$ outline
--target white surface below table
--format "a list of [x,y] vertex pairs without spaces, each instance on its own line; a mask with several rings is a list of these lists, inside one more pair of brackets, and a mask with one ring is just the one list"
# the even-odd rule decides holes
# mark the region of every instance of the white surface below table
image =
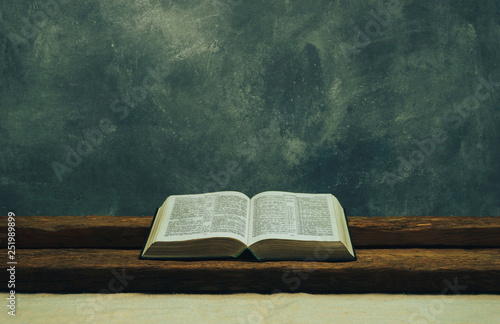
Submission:
[[[0,323],[165,323],[500,323],[500,295],[416,295],[394,294],[343,294],[335,295],[287,294],[283,293],[271,295],[251,294],[211,295],[122,293],[118,294],[28,294],[16,293],[16,317],[8,316],[8,308],[4,306],[0,315]],[[5,306],[9,293],[0,293]]]

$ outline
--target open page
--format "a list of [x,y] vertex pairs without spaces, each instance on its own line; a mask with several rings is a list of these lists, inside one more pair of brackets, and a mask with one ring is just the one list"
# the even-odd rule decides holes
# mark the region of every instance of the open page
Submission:
[[332,196],[331,194],[304,194],[281,192],[264,192],[253,197],[251,201],[251,214],[249,228],[249,235],[248,246],[260,240],[269,239],[289,239],[311,241],[340,241],[339,234],[335,217]]
[[169,197],[166,202],[166,207],[163,211],[164,215],[160,215],[161,221],[156,239],[158,241],[180,241],[212,237],[228,237],[240,240],[245,244],[247,241],[247,232],[249,216],[249,209],[250,199],[242,193],[230,191],[222,192],[192,195],[174,195]]

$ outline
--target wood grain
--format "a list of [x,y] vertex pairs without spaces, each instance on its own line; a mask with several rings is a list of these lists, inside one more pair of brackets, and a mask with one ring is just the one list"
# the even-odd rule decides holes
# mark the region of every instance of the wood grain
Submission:
[[[391,293],[445,293],[449,295],[456,293],[500,293],[500,249],[363,249],[358,251],[358,261],[337,263],[311,262],[188,261],[147,261],[138,259],[140,250],[96,249],[30,249],[17,251],[16,281],[16,292],[109,292],[109,288],[116,292],[150,292],[205,293],[253,292],[270,293],[274,291],[324,293],[386,292]],[[7,282],[7,271],[1,271],[1,282]],[[468,287],[454,291],[450,289],[456,284]],[[126,277],[120,281],[116,273]],[[7,285],[2,285],[1,289],[5,291]]]
[[[500,217],[472,217],[450,216],[439,217],[429,216],[379,217],[356,217],[348,217],[353,244],[356,248],[383,247],[500,247]],[[16,216],[17,248],[112,248],[141,249],[147,236],[152,217],[115,216]],[[0,238],[2,246],[6,246],[6,241],[2,239],[6,232],[7,217],[0,217]]]

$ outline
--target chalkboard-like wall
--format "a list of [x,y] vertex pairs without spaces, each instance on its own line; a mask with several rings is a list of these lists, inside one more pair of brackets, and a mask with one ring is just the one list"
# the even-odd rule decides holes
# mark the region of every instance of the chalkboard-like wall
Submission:
[[276,1],[216,0],[212,1],[122,0],[99,1],[35,0],[0,3],[0,212],[14,211],[19,215],[151,215],[168,195],[227,190],[241,191],[250,196],[266,190],[333,193],[344,206],[348,215],[380,216],[399,215],[447,215],[500,216],[500,2],[495,0],[389,1]]

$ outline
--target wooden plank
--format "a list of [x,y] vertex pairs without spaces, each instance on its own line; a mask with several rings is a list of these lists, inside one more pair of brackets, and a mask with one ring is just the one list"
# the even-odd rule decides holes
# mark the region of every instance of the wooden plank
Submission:
[[476,217],[454,216],[391,216],[387,217],[348,217],[353,243],[357,247],[488,247],[495,248],[500,247],[500,217]]
[[[17,251],[16,292],[109,292],[109,288],[116,292],[174,292],[178,293],[237,292],[253,292],[270,293],[274,291],[324,293],[386,292],[391,293],[442,293],[453,294],[452,288],[457,285],[466,287],[455,288],[455,293],[500,293],[500,249],[363,249],[358,251],[358,261],[334,263],[322,262],[306,262],[194,261],[160,261],[138,260],[139,250],[97,249],[29,249]],[[1,282],[7,282],[7,271],[1,271]],[[2,285],[0,289],[5,291],[7,285]]]
[[[16,248],[129,248],[136,249],[142,247],[147,237],[152,220],[152,216],[139,217],[129,216],[125,217],[117,216],[16,216]],[[7,217],[1,217],[0,221],[2,225],[7,223]],[[1,231],[6,232],[6,226],[2,226]],[[2,247],[7,245],[2,241]]]
[[[348,217],[353,243],[356,248],[377,247],[433,247],[437,246],[448,247],[500,247],[500,217],[472,217],[450,216],[439,217],[429,216],[377,217],[356,217]],[[18,248],[124,248],[135,249],[142,248],[153,217],[115,216],[16,216],[16,239]],[[7,217],[0,217],[0,241],[5,236]],[[4,240],[1,245],[6,246]]]

